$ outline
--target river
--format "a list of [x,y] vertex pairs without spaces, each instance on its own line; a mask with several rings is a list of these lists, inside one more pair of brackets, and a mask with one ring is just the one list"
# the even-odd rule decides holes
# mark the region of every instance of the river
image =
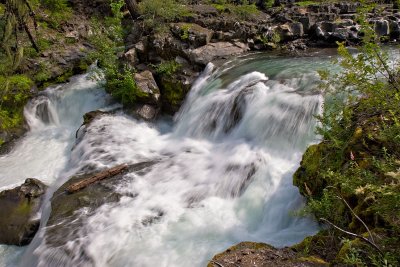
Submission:
[[[213,255],[240,241],[260,241],[279,247],[294,244],[319,230],[313,219],[293,215],[305,204],[297,189],[292,184],[292,175],[298,166],[302,155],[308,145],[319,140],[314,132],[316,125],[314,115],[320,113],[323,100],[317,89],[317,70],[329,67],[330,59],[319,52],[309,57],[289,58],[259,54],[238,58],[219,67],[209,64],[193,86],[182,108],[174,118],[164,117],[153,123],[139,121],[124,114],[100,86],[89,74],[74,77],[69,83],[46,89],[40,97],[31,101],[25,108],[25,116],[31,129],[18,143],[10,153],[0,157],[0,186],[2,190],[20,184],[28,177],[36,177],[51,186],[48,197],[69,177],[84,168],[101,169],[123,163],[158,162],[145,174],[127,174],[115,190],[126,195],[118,203],[102,205],[79,231],[80,238],[66,241],[65,247],[49,248],[41,236],[46,232],[45,224],[50,210],[48,202],[43,208],[41,230],[30,246],[23,248],[0,245],[0,266],[77,266],[204,266]],[[87,133],[77,141],[75,135],[85,112],[98,109],[118,111],[94,121],[87,129]],[[61,256],[61,251],[69,246],[69,257]],[[80,257],[83,252],[87,257]]]

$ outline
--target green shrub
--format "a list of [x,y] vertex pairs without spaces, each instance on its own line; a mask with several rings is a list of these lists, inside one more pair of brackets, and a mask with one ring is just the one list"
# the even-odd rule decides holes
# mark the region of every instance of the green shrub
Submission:
[[301,2],[296,2],[296,5],[303,7],[306,7],[312,5],[318,4],[318,2],[312,1],[299,1]]
[[111,8],[114,16],[105,18],[105,23],[101,23],[96,19],[92,19],[92,29],[94,33],[90,38],[90,42],[96,48],[89,56],[89,60],[92,61],[97,60],[98,64],[105,79],[105,88],[107,92],[111,94],[114,98],[125,106],[132,106],[135,102],[137,98],[142,96],[140,91],[138,90],[133,76],[134,70],[122,65],[118,59],[117,53],[118,54],[124,51],[123,40],[123,30],[121,24],[121,20],[123,16],[120,10],[124,4],[124,0],[116,0],[111,3]]
[[167,22],[171,22],[183,17],[190,15],[190,13],[184,4],[178,1],[174,0],[144,0],[139,3],[139,11],[142,16],[146,20],[150,20],[154,21],[155,20]]
[[264,3],[264,4],[266,8],[270,8],[273,7],[275,0],[265,0]]
[[57,30],[61,23],[62,23],[70,19],[73,13],[73,12],[72,8],[68,5],[68,0],[41,0],[41,5],[45,8],[44,12],[48,15],[47,16],[41,17],[41,20],[51,27]]
[[181,65],[174,60],[169,60],[171,61],[165,61],[154,67],[157,73],[157,74],[171,75],[177,72],[181,67]]
[[[23,120],[23,108],[27,101],[31,95],[30,90],[34,84],[31,79],[26,76],[22,75],[15,75],[11,76],[0,76],[0,88],[2,89],[0,92],[0,131],[6,131],[16,127],[22,124]],[[2,143],[1,139],[0,143]]]
[[124,69],[123,71],[106,71],[105,76],[106,80],[105,87],[106,91],[110,93],[115,99],[121,103],[126,106],[130,106],[134,104],[136,100],[139,95],[136,84],[134,80],[132,71],[128,69]]
[[66,10],[70,10],[68,4],[68,0],[41,0],[42,5],[43,5],[47,8],[53,12],[61,12]]
[[[295,174],[294,182],[308,199],[307,209],[319,219],[323,218],[345,230],[364,235],[367,231],[354,214],[361,218],[372,232],[376,243],[383,253],[378,253],[376,249],[363,243],[363,247],[359,246],[349,249],[347,244],[343,244],[336,257],[337,263],[355,265],[379,266],[385,262],[385,266],[400,266],[400,240],[391,236],[400,236],[400,148],[400,67],[398,63],[390,63],[388,53],[379,46],[379,37],[375,35],[373,27],[367,21],[368,10],[371,6],[362,2],[363,11],[359,14],[359,20],[362,24],[362,30],[365,34],[363,46],[358,47],[357,54],[352,54],[341,42],[338,49],[340,57],[336,62],[341,68],[340,72],[321,71],[322,84],[326,97],[323,115],[319,116],[320,124],[318,132],[324,139],[320,144],[310,147],[303,157],[301,166]],[[339,231],[335,231],[335,238],[350,237]],[[352,245],[358,243],[353,240]]]
[[259,14],[259,12],[260,12],[255,4],[250,4],[247,0],[240,4],[233,3],[232,1],[223,0],[220,0],[212,2],[212,4],[219,12],[224,13],[230,13],[237,17],[238,19],[242,20],[246,20],[250,19],[254,16]]
[[26,100],[30,97],[30,89],[32,88],[33,84],[32,80],[27,77],[28,76],[22,75],[14,75],[8,77],[4,76],[0,76],[0,88],[2,88],[1,95],[0,103],[2,107],[10,107],[17,106],[25,104]]
[[240,18],[240,19],[245,20],[250,19],[251,17],[259,14],[259,10],[257,8],[255,4],[248,4],[248,2],[242,5],[234,5],[231,7],[234,14]]

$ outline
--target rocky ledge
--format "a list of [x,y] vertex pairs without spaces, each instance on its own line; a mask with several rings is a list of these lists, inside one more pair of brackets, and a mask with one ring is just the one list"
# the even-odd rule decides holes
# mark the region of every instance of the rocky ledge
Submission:
[[326,262],[317,257],[303,257],[290,248],[284,248],[278,249],[264,243],[246,242],[242,242],[229,248],[225,251],[215,256],[210,261],[207,267],[238,267],[236,266],[245,267],[255,266],[262,267],[314,267],[329,266]]
[[[305,50],[309,47],[336,47],[338,42],[344,42],[348,45],[356,45],[360,43],[363,35],[361,27],[358,23],[356,12],[360,5],[359,3],[332,3],[310,4],[306,6],[298,5],[293,1],[276,1],[275,7],[266,8],[258,1],[259,12],[250,15],[244,20],[225,10],[217,9],[215,5],[202,3],[188,6],[191,15],[182,18],[177,22],[167,24],[163,31],[154,31],[142,28],[143,21],[139,19],[128,22],[130,30],[125,40],[126,51],[121,57],[122,61],[140,72],[147,71],[151,72],[160,91],[160,101],[146,109],[152,109],[151,114],[142,117],[154,118],[160,111],[172,114],[178,110],[192,84],[207,63],[221,59],[228,59],[252,51],[262,51],[276,49],[286,52],[291,51]],[[389,4],[385,4],[367,14],[367,19],[383,42],[396,42],[400,37],[400,14],[396,6]],[[141,78],[137,75],[136,82],[141,85]]]

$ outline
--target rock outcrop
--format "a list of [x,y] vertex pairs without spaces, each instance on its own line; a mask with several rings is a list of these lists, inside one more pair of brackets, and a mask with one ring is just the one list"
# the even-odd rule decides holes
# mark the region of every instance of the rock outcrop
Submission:
[[[344,42],[348,45],[356,45],[360,43],[362,36],[361,27],[357,22],[356,13],[360,3],[326,3],[302,5],[297,5],[295,0],[275,1],[275,7],[267,7],[260,1],[250,1],[259,7],[261,12],[255,13],[245,19],[238,18],[233,12],[215,8],[217,6],[201,3],[194,3],[186,7],[191,11],[190,15],[170,24],[162,31],[150,31],[145,34],[137,29],[142,29],[141,19],[134,21],[132,29],[126,39],[126,51],[122,58],[128,65],[140,71],[151,71],[160,89],[161,111],[172,114],[177,111],[192,83],[200,72],[208,62],[220,59],[232,58],[250,51],[270,50],[282,47],[290,51],[299,49],[304,50],[308,47],[336,47],[338,42]],[[383,41],[395,41],[400,38],[400,13],[390,4],[384,4],[380,6],[383,12],[371,11],[367,16],[369,22]],[[158,112],[151,103],[140,101],[140,103],[133,112],[146,119],[151,118]],[[156,72],[157,66],[168,61],[182,65],[167,75]],[[143,104],[149,105],[143,108]]]
[[[133,172],[145,171],[157,162],[144,162],[131,165],[125,170],[118,174],[92,184],[80,190],[73,193],[67,193],[67,188],[73,184],[93,176],[96,173],[87,173],[73,176],[56,191],[51,199],[51,213],[47,225],[45,236],[46,244],[50,247],[57,247],[65,245],[69,241],[73,240],[79,236],[78,229],[86,222],[87,218],[94,214],[97,208],[107,203],[118,202],[122,195],[115,190],[115,186],[119,184],[126,173]],[[68,249],[67,245],[64,249]]]
[[40,223],[40,209],[47,188],[48,187],[38,180],[33,178],[28,178],[22,185],[10,190],[6,190],[0,193],[0,243],[11,245],[23,246],[29,244],[38,230]]
[[234,56],[235,55],[239,55],[249,50],[248,46],[241,42],[218,42],[214,43],[209,44],[190,51],[190,59],[193,63],[204,66],[208,63],[217,59],[222,59]]
[[255,266],[264,267],[318,267],[329,266],[326,262],[317,257],[303,257],[290,248],[284,248],[278,249],[264,243],[246,242],[242,242],[229,248],[225,251],[214,256],[209,262],[208,267],[235,267],[239,266],[244,267],[251,267]]

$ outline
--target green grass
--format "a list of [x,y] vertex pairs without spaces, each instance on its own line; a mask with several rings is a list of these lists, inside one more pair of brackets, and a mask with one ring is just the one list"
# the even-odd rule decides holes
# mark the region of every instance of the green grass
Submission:
[[302,1],[300,2],[296,2],[296,5],[303,7],[306,7],[312,5],[317,5],[321,3],[314,1]]

